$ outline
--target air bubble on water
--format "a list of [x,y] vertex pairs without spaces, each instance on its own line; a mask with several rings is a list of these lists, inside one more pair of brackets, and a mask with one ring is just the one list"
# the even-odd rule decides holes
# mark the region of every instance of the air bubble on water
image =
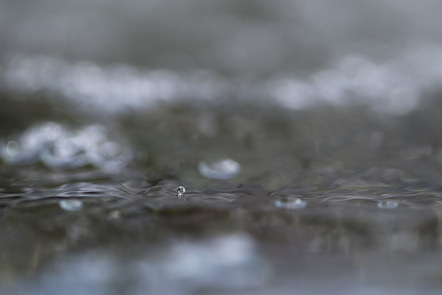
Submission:
[[83,204],[80,200],[72,199],[67,199],[65,200],[61,200],[59,201],[59,205],[63,210],[73,212],[82,210],[83,206]]
[[108,171],[116,171],[120,168],[128,164],[132,158],[132,154],[130,150],[122,145],[108,138],[106,127],[99,125],[91,125],[76,130],[69,129],[59,124],[51,122],[35,125],[25,131],[15,139],[7,141],[7,144],[0,144],[0,156],[7,164],[32,164],[40,161],[50,168],[59,169],[69,169],[83,167],[89,165]]
[[14,141],[9,141],[6,145],[5,151],[8,155],[10,157],[16,157],[19,153],[20,151],[20,147],[18,143]]
[[11,140],[6,143],[0,143],[0,158],[6,163],[15,165],[16,164],[22,165],[25,164],[30,164],[34,163],[38,161],[38,153],[34,150],[25,146],[20,142],[15,141]]
[[121,212],[119,210],[115,210],[108,213],[107,218],[110,220],[117,220],[121,219]]
[[388,200],[381,200],[383,201],[379,201],[377,205],[379,209],[394,209],[398,207],[399,205],[400,204],[396,201]]
[[203,161],[199,163],[198,168],[200,173],[207,178],[214,179],[225,180],[230,179],[234,177],[239,173],[241,168],[239,163],[231,159],[223,159],[218,161],[210,162],[203,162]]
[[279,199],[275,201],[275,206],[279,208],[290,209],[301,209],[306,207],[308,202],[299,198],[291,197],[289,198],[283,199]]
[[182,198],[184,197],[186,190],[184,186],[179,186],[177,189],[177,197]]

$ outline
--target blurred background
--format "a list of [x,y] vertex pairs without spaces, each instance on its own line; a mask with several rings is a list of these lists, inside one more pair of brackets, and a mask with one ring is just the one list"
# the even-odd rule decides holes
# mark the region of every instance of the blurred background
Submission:
[[[3,85],[29,91],[55,89],[68,97],[70,91],[85,91],[82,95],[95,102],[103,92],[122,100],[134,100],[133,95],[124,96],[121,92],[136,94],[141,99],[140,104],[179,92],[179,96],[186,96],[179,87],[195,86],[187,95],[209,98],[223,86],[233,83],[233,92],[241,92],[246,96],[268,96],[291,108],[301,108],[320,100],[338,104],[358,99],[367,100],[376,110],[397,113],[407,113],[415,108],[421,94],[438,90],[441,73],[438,61],[441,57],[439,18],[440,5],[438,1],[426,0],[420,3],[387,0],[367,2],[336,1],[332,3],[318,0],[306,2],[293,0],[261,1],[199,1],[195,0],[175,1],[132,1],[122,4],[117,1],[82,1],[78,2],[42,0],[35,3],[1,1],[1,51]],[[111,83],[112,89],[102,83]]]
[[284,0],[136,0],[20,1],[0,0],[0,294],[189,294],[440,294],[442,283],[442,171],[442,19],[442,2],[434,0],[312,1]]

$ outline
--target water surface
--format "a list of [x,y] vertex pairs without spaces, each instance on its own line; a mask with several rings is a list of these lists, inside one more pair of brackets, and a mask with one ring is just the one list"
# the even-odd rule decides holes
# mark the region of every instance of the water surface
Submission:
[[237,2],[229,1],[131,1],[124,6],[114,1],[71,4],[40,0],[29,6],[19,3],[0,3],[0,24],[9,29],[1,32],[0,63],[0,294],[440,294],[442,286],[441,248],[442,182],[440,57],[439,4],[434,1],[406,3],[390,0],[367,3],[312,1]]

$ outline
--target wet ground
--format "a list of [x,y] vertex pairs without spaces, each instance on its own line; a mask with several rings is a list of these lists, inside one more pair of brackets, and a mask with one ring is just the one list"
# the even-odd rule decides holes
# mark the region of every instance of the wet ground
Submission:
[[[336,7],[322,1],[276,1],[271,5],[260,1],[243,3],[216,1],[204,4],[197,0],[132,2],[122,9],[117,3],[62,5],[49,0],[40,0],[40,4],[53,10],[0,2],[0,22],[10,30],[0,33],[3,40],[0,66],[0,294],[382,294],[440,294],[442,289],[442,167],[441,71],[438,61],[442,56],[438,30],[432,29],[440,5],[431,1],[405,5],[390,1],[356,5],[344,1]],[[410,13],[417,19],[409,26]],[[98,12],[96,17],[84,11]]]

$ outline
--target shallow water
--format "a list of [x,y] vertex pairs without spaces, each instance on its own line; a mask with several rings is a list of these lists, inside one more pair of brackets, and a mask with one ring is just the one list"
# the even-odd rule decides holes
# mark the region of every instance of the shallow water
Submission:
[[[231,1],[132,1],[123,8],[117,3],[80,3],[69,7],[52,0],[41,0],[29,8],[17,3],[0,3],[0,23],[11,30],[0,34],[5,41],[0,47],[0,127],[0,294],[421,294],[440,294],[442,287],[442,173],[440,84],[442,77],[438,61],[441,56],[440,31],[431,28],[439,22],[438,3],[430,1],[404,5],[396,1],[375,2],[359,6],[345,1],[337,8],[325,1],[276,1],[271,5],[262,1],[238,3]],[[412,30],[408,25],[411,12],[418,20]],[[114,17],[126,21],[124,26],[117,25]]]

